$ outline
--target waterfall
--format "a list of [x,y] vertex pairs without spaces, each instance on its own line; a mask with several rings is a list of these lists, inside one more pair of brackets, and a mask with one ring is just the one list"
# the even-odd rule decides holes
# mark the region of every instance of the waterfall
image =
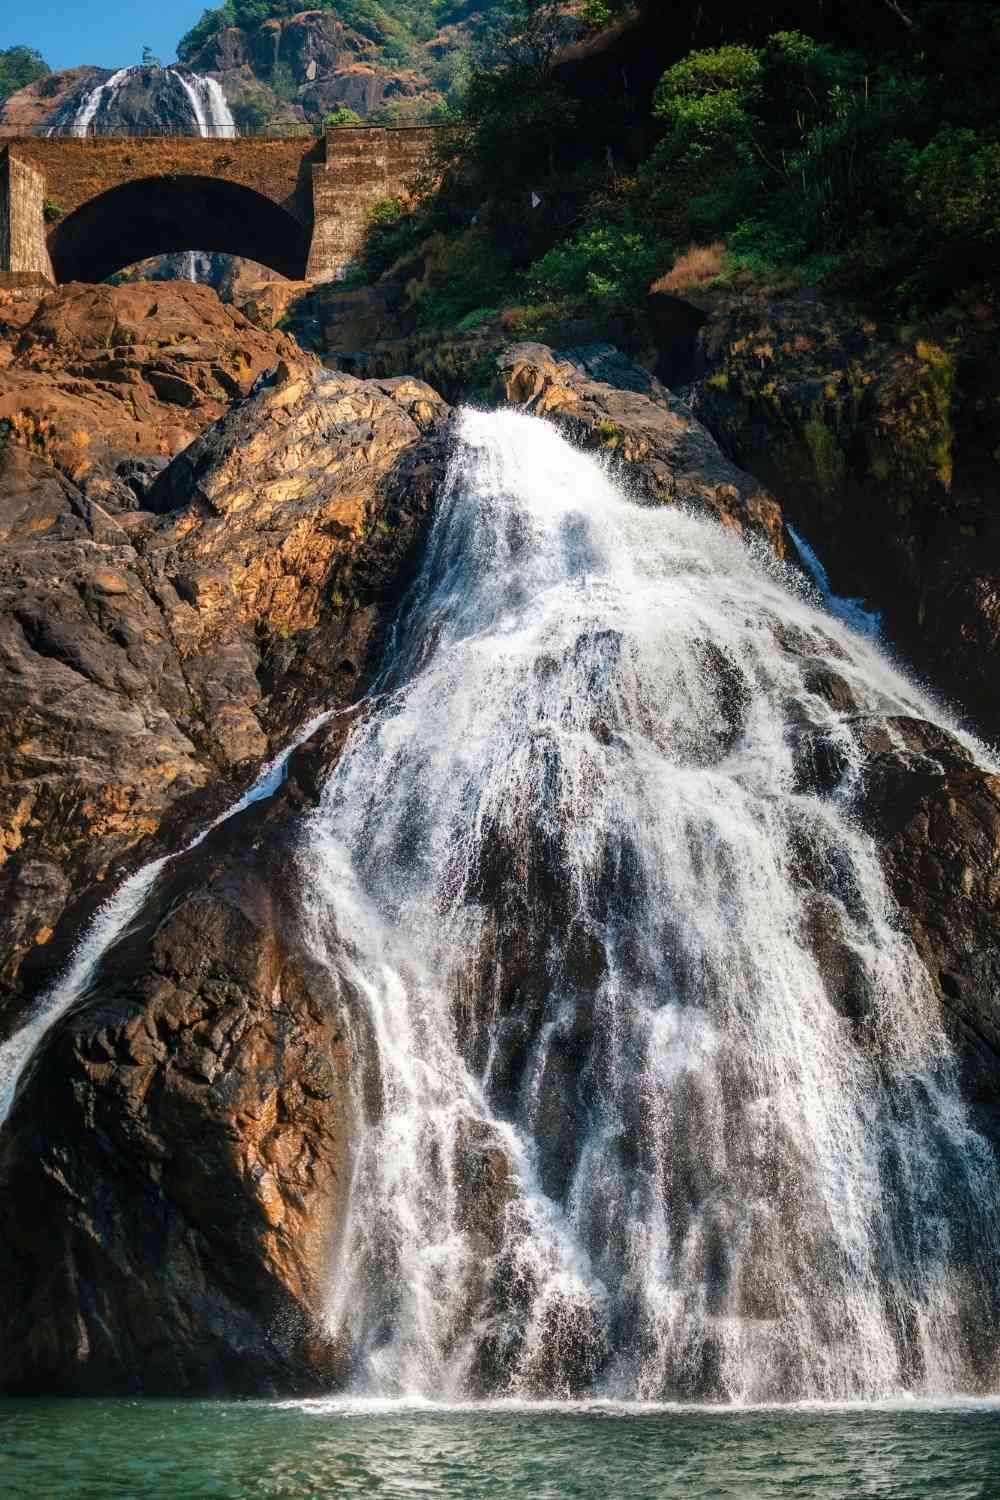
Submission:
[[[88,135],[93,120],[98,110],[106,100],[109,106],[121,85],[128,75],[130,69],[118,69],[110,78],[87,93],[82,99],[68,128],[68,134],[72,136],[84,137]],[[48,134],[52,134],[56,127],[52,127]]]
[[[421,573],[401,618],[387,692],[355,728],[303,833],[298,857],[307,943],[335,978],[351,1016],[359,1119],[346,1227],[330,1273],[328,1330],[348,1355],[358,1394],[727,1400],[854,1399],[992,1388],[1000,1258],[997,1169],[990,1148],[969,1124],[929,978],[901,929],[872,844],[850,815],[865,766],[849,720],[823,697],[817,674],[831,666],[865,715],[940,715],[871,644],[804,595],[791,573],[705,520],[631,502],[596,459],[573,450],[551,425],[519,413],[465,411]],[[844,771],[832,792],[813,792],[798,771],[796,740],[808,724],[838,747]]]
[[235,122],[227,103],[224,92],[218,82],[214,79],[168,67],[165,72],[175,79],[188,97],[198,128],[198,134],[204,137],[235,136],[237,132]]
[[195,283],[203,283],[207,284],[211,282],[213,267],[210,253],[202,251],[189,251],[181,253],[180,262],[180,279]]
[[[357,1120],[346,1222],[330,1268],[326,1320],[359,1395],[733,1401],[849,1400],[995,1389],[1000,1270],[1000,1183],[992,1151],[968,1120],[932,985],[898,919],[872,843],[851,815],[867,767],[851,725],[861,716],[940,717],[940,710],[782,566],[705,519],[631,501],[598,459],[575,451],[550,424],[518,413],[464,411],[419,576],[402,610],[385,670],[302,832],[296,859],[305,943],[343,996]],[[0,1123],[42,1037],[92,989],[102,955],[139,915],[163,859],[132,876],[97,916],[66,973],[0,1051]],[[831,790],[812,789],[796,748],[810,731],[837,748],[841,775]],[[275,790],[286,750],[225,817]],[[821,681],[834,671],[857,710],[832,708]]]
[[[161,69],[163,82],[181,91],[184,101],[184,113],[188,113],[199,137],[234,137],[238,132],[222,88],[217,81],[174,66]],[[146,64],[118,70],[103,83],[90,90],[80,101],[72,118],[66,126],[53,125],[47,133],[51,135],[63,129],[71,136],[85,137],[99,127],[98,115],[105,122],[114,109],[117,97],[135,75],[149,75],[150,69]]]
[[833,593],[827,572],[815,551],[793,526],[787,523],[787,529],[800,561],[818,590],[827,609],[860,634],[877,642],[880,635],[882,623],[880,613],[865,608],[863,598],[839,596]]

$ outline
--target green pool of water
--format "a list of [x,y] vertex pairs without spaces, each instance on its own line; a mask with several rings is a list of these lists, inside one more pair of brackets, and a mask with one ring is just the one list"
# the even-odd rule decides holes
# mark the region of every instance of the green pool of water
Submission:
[[596,1406],[422,1408],[315,1401],[281,1402],[43,1401],[0,1401],[0,1494],[7,1500],[131,1500],[183,1500],[362,1495],[497,1500],[518,1495],[543,1500],[778,1500],[794,1495],[823,1500],[1000,1500],[1000,1405],[975,1402],[930,1406],[729,1410]]

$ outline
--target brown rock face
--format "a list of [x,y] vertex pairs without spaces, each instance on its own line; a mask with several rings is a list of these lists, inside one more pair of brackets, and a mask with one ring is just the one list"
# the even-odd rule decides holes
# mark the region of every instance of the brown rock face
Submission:
[[[302,359],[280,367],[161,471],[136,477],[144,510],[114,510],[86,497],[56,466],[9,439],[0,452],[0,922],[7,1030],[52,975],[88,913],[125,870],[178,847],[234,799],[265,758],[316,712],[361,697],[371,679],[443,472],[448,407],[419,381],[360,382]],[[0,1384],[6,1391],[127,1392],[304,1390],[337,1377],[343,1359],[321,1331],[329,1261],[344,1209],[355,1096],[372,1064],[357,1006],[314,964],[289,912],[296,810],[313,802],[346,734],[351,713],[336,717],[293,758],[281,792],[220,826],[201,846],[167,864],[132,930],[105,957],[86,1004],[51,1029],[2,1133],[0,1177],[28,1208],[0,1245]],[[96,475],[106,477],[116,453],[109,444]]]
[[178,282],[144,283],[113,287],[73,284],[35,298],[13,295],[0,304],[0,430],[65,474],[92,499],[116,509],[135,508],[136,500],[128,484],[128,465],[134,458],[168,460],[225,411],[232,399],[246,396],[261,373],[300,353],[294,342],[279,333],[263,333],[234,309],[222,305],[210,288]]
[[1000,410],[995,318],[986,307],[973,305],[901,343],[897,332],[806,293],[779,299],[693,297],[709,315],[698,335],[703,376],[698,385],[696,410],[728,452],[778,491],[787,516],[819,551],[839,593],[863,595],[884,614],[888,635],[921,674],[961,708],[991,740],[1000,736],[1000,705],[992,663],[1000,640],[1000,529],[994,505]]
[[557,353],[541,345],[526,343],[507,348],[498,361],[499,383],[508,402],[556,420],[579,446],[611,452],[631,484],[649,499],[684,505],[713,516],[736,533],[763,537],[781,558],[787,550],[781,511],[776,499],[753,478],[734,466],[686,405],[671,395],[656,379],[608,345]]
[[142,926],[105,964],[98,998],[53,1033],[2,1136],[0,1175],[21,1206],[0,1239],[3,1390],[20,1392],[111,1393],[254,1392],[309,1388],[337,1373],[339,1356],[320,1326],[329,1261],[346,1199],[353,1107],[345,1012],[327,977],[296,953],[283,904],[291,847],[274,808],[252,809],[201,849],[171,866],[147,905]]
[[[4,1030],[15,1020],[25,992],[44,982],[89,911],[125,869],[178,842],[232,800],[266,757],[317,711],[360,696],[381,650],[382,633],[402,588],[443,463],[444,404],[418,382],[365,383],[325,373],[302,356],[200,438],[153,483],[158,428],[151,422],[127,461],[113,436],[122,396],[66,373],[42,331],[57,321],[62,294],[32,318],[30,338],[51,364],[43,375],[1,372],[24,412],[35,389],[62,391],[40,453],[9,439],[0,451],[0,938]],[[164,288],[173,304],[203,303],[240,332],[205,289]],[[92,451],[77,485],[68,479],[75,421]],[[160,289],[117,288],[109,306],[142,306]],[[251,330],[247,342],[260,360],[276,342]],[[170,423],[169,400],[152,410],[156,423]],[[211,406],[200,401],[192,410],[200,426]],[[64,296],[72,312],[80,290],[71,287]],[[175,369],[146,373],[181,380]]]

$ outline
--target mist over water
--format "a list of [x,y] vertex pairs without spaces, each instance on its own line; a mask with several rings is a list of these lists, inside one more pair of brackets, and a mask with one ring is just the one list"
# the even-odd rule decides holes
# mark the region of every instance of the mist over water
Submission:
[[[856,1399],[994,1389],[998,1178],[991,1150],[968,1122],[930,981],[898,923],[872,844],[852,818],[852,800],[866,767],[855,729],[866,716],[941,716],[867,641],[793,591],[791,576],[706,520],[630,502],[596,460],[572,449],[551,426],[521,414],[465,412],[422,571],[400,624],[388,691],[356,727],[301,842],[300,875],[309,942],[351,1000],[357,1058],[377,1052],[377,1067],[355,1067],[360,1134],[346,1226],[330,1280],[329,1329],[349,1350],[354,1392],[458,1399],[485,1395],[758,1401]],[[820,788],[809,771],[815,745],[837,772]]]

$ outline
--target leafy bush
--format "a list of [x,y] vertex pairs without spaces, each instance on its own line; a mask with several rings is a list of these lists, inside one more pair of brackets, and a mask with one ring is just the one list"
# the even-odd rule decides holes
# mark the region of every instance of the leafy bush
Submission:
[[586,297],[609,301],[624,301],[644,293],[660,264],[656,251],[639,232],[608,223],[599,223],[556,245],[531,266],[524,279],[533,297],[542,298],[564,296]]
[[675,231],[704,238],[724,234],[734,264],[762,277],[791,266],[799,280],[815,281],[831,273],[856,245],[883,246],[878,226],[899,215],[903,170],[892,145],[907,128],[919,128],[927,110],[926,85],[921,76],[878,64],[795,31],[782,31],[755,47],[734,45],[693,53],[666,72],[657,88],[654,109],[666,132],[639,175],[649,212]]
[[629,8],[630,0],[584,0],[581,9],[583,22],[589,30],[597,31],[609,26]]
[[274,107],[270,96],[261,89],[252,89],[231,102],[230,106],[234,121],[241,131],[252,132],[265,129],[271,122],[274,116]]
[[479,307],[465,314],[456,324],[457,331],[462,332],[471,331],[494,319],[497,315],[497,309],[493,307]]
[[512,284],[510,257],[485,230],[473,227],[454,237],[438,232],[432,235],[420,247],[422,266],[419,274],[410,279],[406,288],[407,299],[416,310],[421,324],[427,327],[453,327],[471,314],[482,312],[484,307],[499,303]]
[[364,283],[373,282],[401,261],[415,256],[421,244],[431,232],[431,221],[425,212],[397,197],[381,197],[370,204],[366,213],[367,232],[364,246],[351,273],[351,280]]
[[901,151],[897,159],[905,163],[905,186],[914,206],[932,232],[962,240],[981,239],[993,243],[1000,235],[1000,139],[985,139],[975,131],[947,126],[938,132],[922,150]]
[[709,98],[722,96],[735,101],[744,109],[760,92],[762,65],[759,52],[745,45],[733,44],[710,50],[693,52],[667,70],[659,82],[654,97],[653,114],[670,123],[682,118],[691,105]]
[[327,127],[350,126],[358,126],[364,123],[361,117],[350,107],[341,105],[326,116],[323,123]]

